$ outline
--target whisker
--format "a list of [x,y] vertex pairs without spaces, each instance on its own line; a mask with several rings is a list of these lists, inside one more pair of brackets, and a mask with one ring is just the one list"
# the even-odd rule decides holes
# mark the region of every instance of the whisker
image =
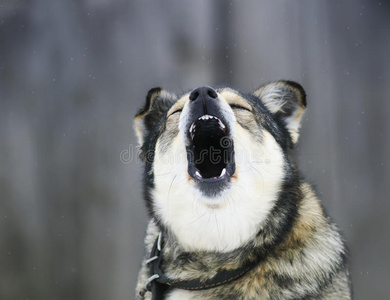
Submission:
[[[205,230],[208,228],[210,222],[211,214],[210,212],[209,215],[206,225]],[[207,211],[206,210],[206,212],[207,212]]]
[[173,173],[171,172],[167,172],[169,173],[158,174],[154,174],[154,176],[165,176]]
[[218,235],[221,239],[221,236],[218,223],[217,217],[215,213],[213,213],[217,229]]
[[[173,183],[177,176],[178,175],[175,175],[172,180],[168,191],[167,198],[167,208],[169,204],[169,197]],[[168,212],[169,214],[169,209]]]
[[187,225],[191,225],[201,220],[207,212],[206,210],[203,214],[193,221],[188,223],[187,224]]

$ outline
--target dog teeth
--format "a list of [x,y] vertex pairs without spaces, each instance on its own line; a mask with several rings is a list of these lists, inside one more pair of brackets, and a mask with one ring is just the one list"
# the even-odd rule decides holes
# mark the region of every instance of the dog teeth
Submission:
[[225,125],[223,124],[221,120],[218,119],[218,123],[221,129],[224,130],[225,129]]
[[226,168],[222,168],[224,169],[222,170],[220,175],[219,178],[224,177],[222,176],[226,175]]
[[193,123],[190,128],[189,130],[190,136],[191,134],[191,139],[193,139],[194,134],[195,130],[195,126],[194,123]]
[[193,123],[190,128],[189,131],[191,138],[192,139],[193,139],[195,131],[196,128],[195,123]]
[[[224,123],[218,118],[214,116],[208,115],[204,115],[200,117],[199,116],[198,120],[202,120],[203,121],[213,119],[218,121],[218,125],[221,130],[225,132],[226,131],[226,127]],[[189,133],[192,140],[194,138],[195,130],[196,132],[196,127],[195,123],[197,122],[193,122],[189,129]]]
[[199,171],[197,170],[195,173],[195,175],[199,178],[203,178]]
[[193,132],[193,131],[195,127],[194,123],[193,123],[190,128],[189,131],[190,133]]
[[[226,127],[220,119],[214,116],[208,115],[204,115],[200,117],[199,116],[198,120],[205,120],[214,119],[218,121],[219,127],[223,130],[225,130]],[[190,132],[192,131],[192,127],[191,125]]]
[[219,120],[217,117],[209,115],[204,115],[200,117],[199,116],[198,120],[205,120],[214,119]]

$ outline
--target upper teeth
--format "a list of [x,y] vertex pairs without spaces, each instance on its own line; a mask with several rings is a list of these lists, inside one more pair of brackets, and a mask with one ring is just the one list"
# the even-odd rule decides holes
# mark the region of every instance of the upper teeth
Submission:
[[204,115],[200,117],[199,116],[198,120],[207,120],[213,118],[219,120],[217,117],[209,115]]
[[195,130],[195,124],[193,123],[190,128],[189,131],[191,133],[193,133]]
[[[199,116],[198,120],[205,120],[214,119],[218,121],[218,123],[219,127],[223,130],[225,130],[226,127],[220,119],[214,116],[208,115],[204,115],[200,117]],[[193,138],[196,128],[195,121],[190,127],[189,132],[191,136],[191,138]]]

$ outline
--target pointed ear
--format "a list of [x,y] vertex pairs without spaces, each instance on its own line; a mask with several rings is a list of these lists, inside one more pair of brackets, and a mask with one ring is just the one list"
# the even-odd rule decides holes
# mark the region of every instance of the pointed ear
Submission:
[[275,115],[276,118],[280,118],[285,124],[287,129],[290,133],[291,139],[294,144],[297,142],[299,135],[300,122],[305,108],[306,108],[306,95],[304,90],[300,84],[290,81],[280,81],[271,83],[261,87],[252,94],[259,98],[271,113]]
[[176,95],[168,92],[158,87],[150,90],[147,95],[145,105],[140,109],[136,115],[134,120],[136,133],[138,138],[139,144],[142,145],[145,137],[150,131],[161,115],[164,114],[177,99]]

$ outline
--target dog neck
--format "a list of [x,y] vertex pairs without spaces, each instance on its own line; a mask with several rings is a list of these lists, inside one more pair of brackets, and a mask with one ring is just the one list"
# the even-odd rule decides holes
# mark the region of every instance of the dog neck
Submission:
[[[152,300],[159,300],[163,298],[169,288],[177,288],[192,291],[199,291],[213,288],[236,281],[259,264],[261,260],[261,255],[256,255],[251,251],[245,251],[245,249],[238,250],[231,254],[228,261],[220,261],[220,256],[216,256],[215,253],[190,253],[182,252],[175,258],[175,247],[164,245],[168,244],[163,241],[162,233],[160,232],[154,243],[149,259],[146,260],[146,264],[149,265],[150,276],[145,285],[147,290],[152,291]],[[191,264],[199,264],[201,265],[191,267],[203,268],[203,273],[197,273],[198,277],[190,274],[184,274],[188,279],[181,279],[186,270],[188,271]],[[161,265],[168,269],[168,273],[162,270]],[[172,274],[172,269],[175,273],[180,269],[180,274]],[[140,293],[143,299],[146,290]],[[238,254],[247,253],[247,256]],[[166,255],[167,259],[163,259]]]

